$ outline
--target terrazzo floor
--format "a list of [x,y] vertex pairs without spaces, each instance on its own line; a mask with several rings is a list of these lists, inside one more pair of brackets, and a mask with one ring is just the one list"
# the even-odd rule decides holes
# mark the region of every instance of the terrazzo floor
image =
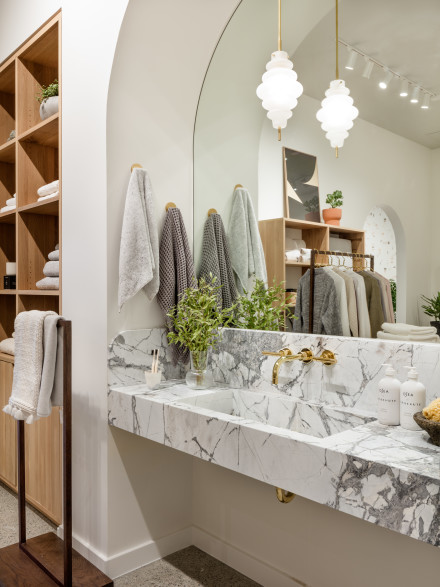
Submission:
[[[258,587],[259,584],[246,577],[195,547],[191,546],[114,580],[115,587]],[[18,542],[17,498],[14,493],[0,483],[0,548]],[[27,506],[27,534],[28,538],[51,531],[56,531],[56,527],[30,506]]]

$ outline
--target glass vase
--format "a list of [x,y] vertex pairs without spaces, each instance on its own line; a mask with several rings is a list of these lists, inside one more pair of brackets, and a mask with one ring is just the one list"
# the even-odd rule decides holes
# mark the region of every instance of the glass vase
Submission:
[[190,351],[190,369],[186,375],[186,384],[193,389],[206,389],[213,386],[213,375],[211,370],[207,368],[209,351],[206,350],[202,351]]

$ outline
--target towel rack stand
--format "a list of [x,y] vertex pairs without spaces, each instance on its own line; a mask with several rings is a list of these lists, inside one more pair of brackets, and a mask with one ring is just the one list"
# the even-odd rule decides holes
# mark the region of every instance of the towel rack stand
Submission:
[[[71,321],[60,319],[58,325],[63,334],[63,523],[64,541],[51,532],[38,536],[27,541],[26,536],[25,460],[25,445],[24,420],[17,421],[18,502],[19,534],[19,543],[0,549],[0,586],[11,587],[18,585],[33,587],[56,585],[63,587],[81,586],[100,587],[112,587],[114,582],[72,548],[72,373],[71,361],[72,351]],[[74,573],[77,568],[78,576]]]

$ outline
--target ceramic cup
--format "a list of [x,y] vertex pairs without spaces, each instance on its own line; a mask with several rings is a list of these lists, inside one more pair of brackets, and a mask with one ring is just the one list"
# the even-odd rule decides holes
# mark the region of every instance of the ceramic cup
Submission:
[[162,376],[162,375],[161,371],[157,372],[158,373],[153,373],[149,371],[145,371],[145,378],[146,384],[149,390],[154,390],[159,389]]

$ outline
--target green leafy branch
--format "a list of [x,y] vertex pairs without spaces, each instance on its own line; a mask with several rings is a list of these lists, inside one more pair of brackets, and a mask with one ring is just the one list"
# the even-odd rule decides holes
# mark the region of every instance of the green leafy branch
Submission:
[[436,322],[440,319],[440,292],[438,292],[436,297],[430,298],[426,296],[422,295],[421,297],[423,301],[427,302],[427,304],[422,306],[425,313],[429,316],[433,317]]
[[35,97],[37,101],[41,104],[44,100],[50,97],[59,96],[59,85],[58,80],[55,79],[52,83],[47,86],[41,86],[39,93],[37,93]]
[[342,206],[343,204],[343,196],[341,190],[336,190],[331,194],[327,194],[326,200],[326,204],[330,205],[331,208],[337,208]]

